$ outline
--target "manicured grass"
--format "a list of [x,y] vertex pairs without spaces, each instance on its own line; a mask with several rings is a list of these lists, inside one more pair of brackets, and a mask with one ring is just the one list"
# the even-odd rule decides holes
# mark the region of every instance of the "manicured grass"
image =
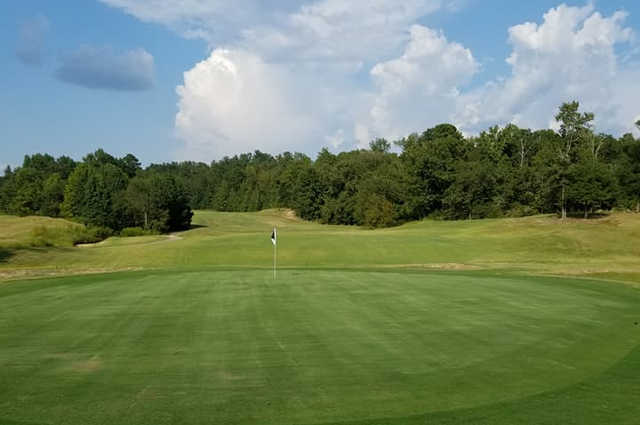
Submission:
[[0,423],[29,424],[304,424],[355,421],[359,424],[445,423],[450,424],[557,424],[635,424],[640,416],[640,325],[640,293],[632,287],[595,281],[496,275],[488,272],[372,272],[298,269],[282,271],[275,282],[268,270],[168,272],[138,272],[58,278],[0,285]]
[[[194,230],[173,235],[110,239],[92,247],[71,247],[64,230],[73,224],[62,220],[0,216],[0,425],[183,424],[349,424],[353,425],[450,424],[638,424],[640,407],[640,215],[616,214],[598,220],[561,222],[553,217],[457,222],[427,221],[376,231],[303,222],[285,211],[238,214],[197,211]],[[33,229],[45,227],[55,236],[53,247],[30,247]],[[278,225],[279,278],[273,281],[270,231]]]

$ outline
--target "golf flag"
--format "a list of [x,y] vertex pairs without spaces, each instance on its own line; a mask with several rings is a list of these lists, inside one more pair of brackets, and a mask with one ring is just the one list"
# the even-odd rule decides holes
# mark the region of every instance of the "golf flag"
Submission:
[[273,276],[274,280],[276,279],[277,259],[277,234],[276,227],[274,227],[271,236],[271,240],[274,248],[273,251],[274,254],[273,259]]

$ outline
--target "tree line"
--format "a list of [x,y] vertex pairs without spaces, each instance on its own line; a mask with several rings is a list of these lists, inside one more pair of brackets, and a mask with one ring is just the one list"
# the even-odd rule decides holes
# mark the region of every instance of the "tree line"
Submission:
[[0,182],[0,210],[6,213],[18,215],[38,215],[70,218],[100,230],[103,235],[138,227],[147,231],[165,232],[190,228],[192,212],[186,190],[181,181],[172,175],[156,173],[151,170],[143,170],[138,159],[130,153],[122,158],[115,158],[101,149],[86,156],[81,163],[64,156],[55,158],[47,154],[26,155],[22,166],[12,170],[8,166]]
[[293,208],[301,218],[326,223],[385,227],[428,217],[451,220],[524,216],[545,213],[555,213],[564,218],[571,214],[587,217],[597,211],[618,208],[640,212],[640,141],[630,133],[618,138],[593,131],[594,114],[580,111],[578,102],[562,104],[557,114],[558,130],[529,130],[510,124],[503,128],[493,127],[474,137],[464,137],[453,125],[443,124],[393,142],[400,152],[392,152],[392,143],[384,139],[371,141],[369,148],[334,154],[323,148],[314,161],[304,154],[287,152],[275,156],[258,151],[225,158],[210,164],[191,162],[153,164],[144,169],[133,155],[115,158],[101,150],[86,156],[79,164],[66,157],[56,158],[41,154],[26,156],[23,165],[15,170],[7,169],[0,181],[0,209],[7,213],[24,215],[31,214],[69,217],[88,224],[117,230],[133,226],[165,232],[189,227],[193,209],[212,209],[222,211],[256,211],[268,208]]

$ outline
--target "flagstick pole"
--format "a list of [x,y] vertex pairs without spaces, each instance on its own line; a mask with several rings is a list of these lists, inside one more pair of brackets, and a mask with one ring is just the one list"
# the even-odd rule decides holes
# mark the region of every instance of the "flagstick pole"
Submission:
[[276,280],[276,273],[277,255],[277,238],[276,240],[276,244],[274,244],[274,266],[273,270],[274,280]]

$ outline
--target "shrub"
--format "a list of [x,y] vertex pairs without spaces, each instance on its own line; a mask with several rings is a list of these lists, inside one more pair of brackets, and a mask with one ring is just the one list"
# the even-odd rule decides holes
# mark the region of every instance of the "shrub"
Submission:
[[111,229],[104,227],[75,227],[73,230],[72,241],[73,239],[73,245],[83,244],[87,244],[100,242],[104,240],[113,235],[113,231]]
[[140,227],[127,227],[129,228],[125,228],[120,231],[120,236],[123,237],[132,237],[145,236],[157,234],[158,233],[152,230],[146,230]]
[[506,212],[505,217],[515,218],[524,217],[535,215],[539,213],[536,209],[530,206],[520,204],[516,203]]

